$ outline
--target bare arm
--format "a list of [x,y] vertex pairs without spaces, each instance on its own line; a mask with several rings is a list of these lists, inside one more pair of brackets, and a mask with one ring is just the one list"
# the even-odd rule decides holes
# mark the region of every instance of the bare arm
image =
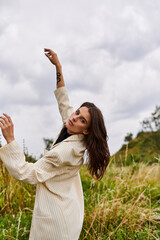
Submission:
[[[72,107],[70,106],[69,101],[68,95],[65,87],[64,87],[65,85],[62,72],[62,67],[56,53],[50,49],[46,49],[45,47],[44,52],[45,50],[45,54],[53,65],[55,65],[56,69],[57,77],[57,88],[54,92],[57,99],[58,104],[60,112],[64,125],[70,116],[74,111]],[[60,88],[63,87],[65,88]]]
[[45,54],[53,65],[55,65],[56,69],[57,81],[57,88],[65,86],[65,85],[62,72],[62,67],[58,58],[57,54],[53,51],[50,49],[46,49],[45,47],[44,52],[45,50]]

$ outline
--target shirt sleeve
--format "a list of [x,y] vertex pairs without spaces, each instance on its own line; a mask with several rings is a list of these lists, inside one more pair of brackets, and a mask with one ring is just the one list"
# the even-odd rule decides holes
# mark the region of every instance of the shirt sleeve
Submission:
[[63,123],[65,124],[68,119],[73,112],[74,112],[73,107],[71,107],[69,103],[69,99],[66,88],[64,85],[63,87],[57,88],[54,92],[55,95],[57,100],[59,109],[62,119]]
[[49,179],[62,174],[63,168],[62,169],[62,164],[58,155],[58,152],[54,150],[55,151],[49,151],[45,156],[40,159],[35,163],[30,163],[25,161],[25,156],[21,148],[15,140],[10,143],[5,145],[4,147],[0,148],[0,158],[4,163],[11,176],[12,176],[18,180],[29,184],[36,184],[40,182],[44,182],[48,180]]

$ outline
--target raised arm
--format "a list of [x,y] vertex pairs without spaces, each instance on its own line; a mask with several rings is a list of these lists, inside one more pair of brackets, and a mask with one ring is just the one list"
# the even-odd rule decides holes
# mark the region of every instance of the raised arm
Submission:
[[56,69],[57,81],[57,88],[59,88],[65,86],[64,80],[62,72],[62,67],[58,58],[57,54],[53,51],[50,49],[46,49],[45,47],[44,52],[45,50],[45,54],[53,65],[55,65]]
[[55,93],[56,98],[58,103],[59,110],[62,118],[64,125],[70,116],[74,111],[72,107],[69,103],[69,98],[66,90],[63,76],[62,71],[62,67],[56,53],[50,49],[46,49],[45,47],[44,52],[45,50],[45,54],[53,65],[55,65],[56,69],[57,81],[57,88],[54,93]]

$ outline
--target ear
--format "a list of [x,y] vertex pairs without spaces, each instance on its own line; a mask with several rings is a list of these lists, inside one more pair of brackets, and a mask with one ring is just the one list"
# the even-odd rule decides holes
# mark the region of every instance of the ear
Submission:
[[82,133],[85,135],[86,135],[90,132],[86,129],[85,130],[84,129]]

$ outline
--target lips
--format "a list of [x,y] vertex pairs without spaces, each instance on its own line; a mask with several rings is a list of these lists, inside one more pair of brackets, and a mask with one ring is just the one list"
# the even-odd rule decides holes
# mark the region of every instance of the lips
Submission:
[[73,123],[69,118],[68,122],[70,126],[73,126]]

